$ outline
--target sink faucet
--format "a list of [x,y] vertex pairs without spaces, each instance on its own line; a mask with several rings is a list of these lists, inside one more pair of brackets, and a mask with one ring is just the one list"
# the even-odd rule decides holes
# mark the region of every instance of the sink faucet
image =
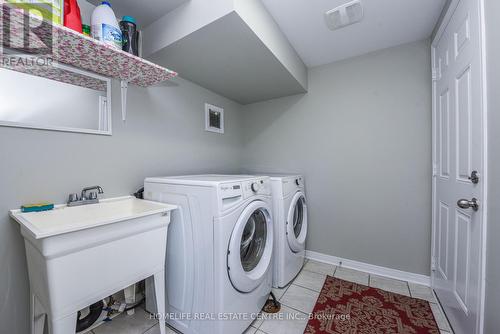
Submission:
[[[67,205],[71,207],[72,206],[76,206],[99,203],[98,194],[103,194],[104,192],[101,186],[93,186],[91,187],[87,187],[83,189],[82,189],[80,197],[79,198],[77,193],[70,194],[68,200]],[[95,190],[97,191],[91,192],[88,191]]]
[[[91,187],[87,187],[82,190],[81,193],[80,199],[82,200],[97,199],[97,193],[99,194],[103,194],[104,193],[102,187],[98,186],[93,186]],[[93,192],[91,193],[90,194],[88,198],[86,196],[87,191],[91,191],[89,190],[97,190],[97,192],[98,193]]]

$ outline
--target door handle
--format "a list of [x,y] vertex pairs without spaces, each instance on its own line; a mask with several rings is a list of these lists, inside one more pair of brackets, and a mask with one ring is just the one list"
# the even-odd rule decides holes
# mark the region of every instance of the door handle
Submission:
[[477,199],[475,198],[470,199],[472,200],[462,199],[458,200],[457,203],[458,207],[462,208],[463,209],[467,209],[471,208],[475,211],[478,211],[479,209],[479,204]]

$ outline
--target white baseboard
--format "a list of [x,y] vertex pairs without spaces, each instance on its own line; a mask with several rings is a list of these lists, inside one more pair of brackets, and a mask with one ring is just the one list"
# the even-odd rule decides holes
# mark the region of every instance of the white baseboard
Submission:
[[339,266],[340,264],[344,267],[377,275],[391,278],[429,286],[430,286],[430,277],[425,275],[417,274],[389,268],[379,266],[342,258],[312,251],[306,250],[306,258],[317,261]]

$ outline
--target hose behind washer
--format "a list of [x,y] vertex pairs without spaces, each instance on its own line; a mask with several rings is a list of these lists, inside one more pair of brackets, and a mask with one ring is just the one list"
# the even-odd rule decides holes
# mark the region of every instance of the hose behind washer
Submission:
[[81,313],[79,310],[78,314],[76,328],[76,332],[80,332],[85,330],[92,326],[96,321],[100,318],[104,304],[102,300],[100,301],[95,303],[89,306],[89,314],[84,317],[85,318],[80,319]]

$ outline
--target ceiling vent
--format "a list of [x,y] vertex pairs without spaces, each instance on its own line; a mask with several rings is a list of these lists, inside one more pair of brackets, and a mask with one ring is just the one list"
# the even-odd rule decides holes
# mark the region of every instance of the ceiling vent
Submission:
[[328,11],[325,14],[325,20],[327,25],[330,30],[336,30],[361,21],[363,19],[364,13],[362,5],[360,0],[355,0]]

